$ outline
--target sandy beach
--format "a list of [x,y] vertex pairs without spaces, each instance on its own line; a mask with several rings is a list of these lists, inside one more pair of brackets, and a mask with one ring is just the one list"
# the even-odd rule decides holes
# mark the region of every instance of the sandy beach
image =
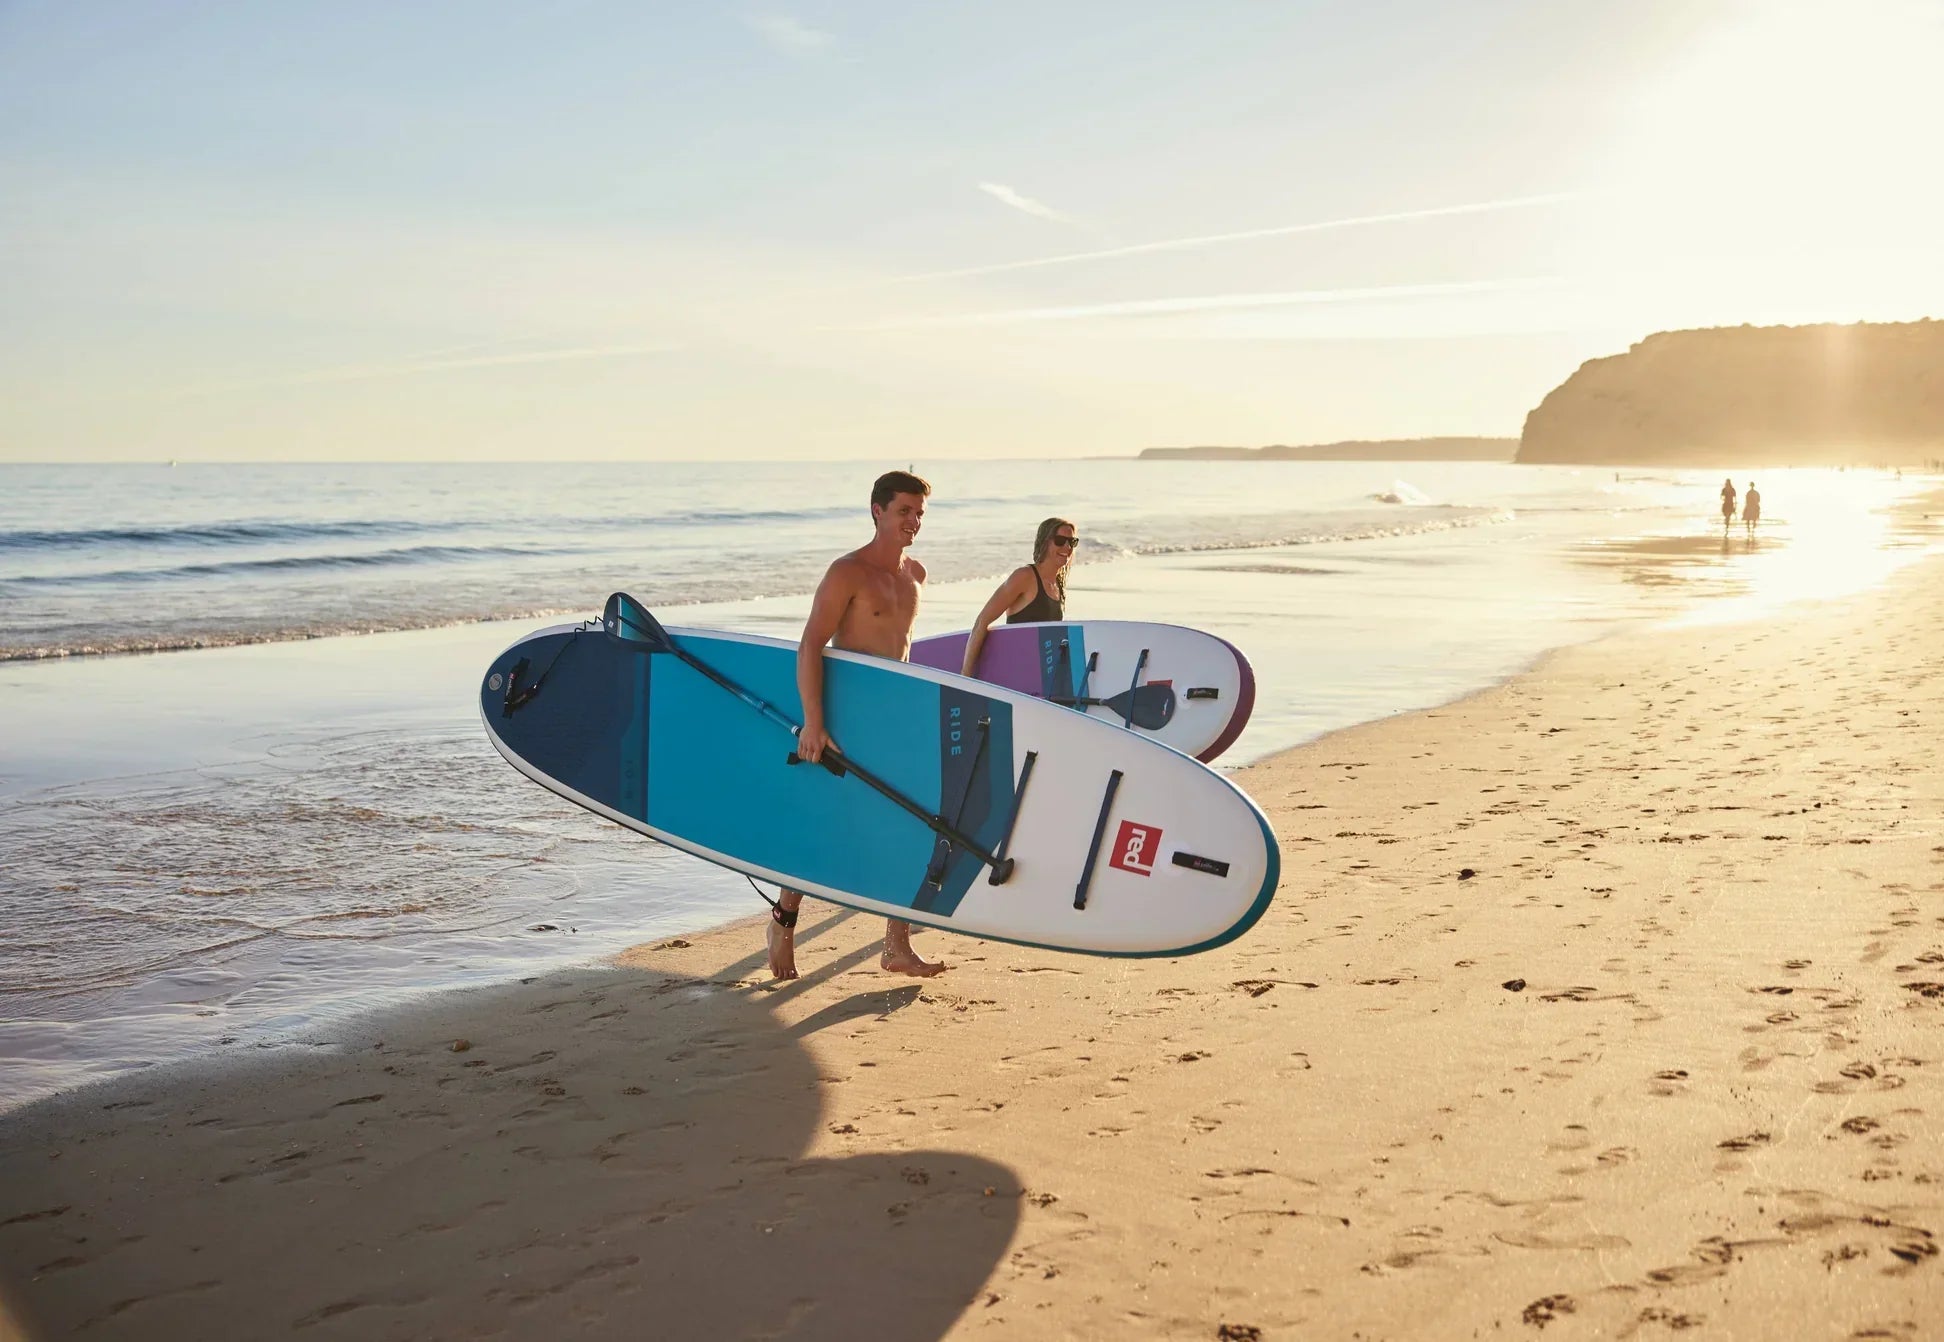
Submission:
[[1931,559],[1848,601],[1794,606],[1765,622],[1637,631],[1552,655],[1529,674],[1451,706],[1342,732],[1240,773],[1281,836],[1285,883],[1263,924],[1234,946],[1184,961],[1093,961],[922,933],[952,972],[920,985],[877,973],[875,919],[806,911],[796,983],[765,982],[757,921],[637,948],[614,967],[553,974],[366,1019],[327,1043],[130,1076],[0,1117],[0,1338],[885,1338],[1928,1337],[1944,1326],[1944,730],[1944,560]]

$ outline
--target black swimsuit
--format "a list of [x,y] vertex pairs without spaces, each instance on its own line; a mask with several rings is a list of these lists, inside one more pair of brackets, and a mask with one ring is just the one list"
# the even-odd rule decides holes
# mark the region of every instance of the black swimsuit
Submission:
[[1006,623],[1043,622],[1059,621],[1064,618],[1063,599],[1049,595],[1035,565],[1031,570],[1039,593],[1018,611],[1008,615]]

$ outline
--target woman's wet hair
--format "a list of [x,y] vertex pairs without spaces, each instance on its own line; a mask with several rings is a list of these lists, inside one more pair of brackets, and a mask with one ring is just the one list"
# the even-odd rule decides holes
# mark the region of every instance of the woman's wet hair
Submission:
[[[1052,538],[1061,527],[1075,527],[1070,520],[1058,517],[1048,517],[1040,523],[1037,530],[1033,548],[1033,563],[1037,566],[1051,546]],[[1068,549],[1066,560],[1056,577],[1061,603],[1066,600],[1066,571],[1072,561],[1073,549]]]

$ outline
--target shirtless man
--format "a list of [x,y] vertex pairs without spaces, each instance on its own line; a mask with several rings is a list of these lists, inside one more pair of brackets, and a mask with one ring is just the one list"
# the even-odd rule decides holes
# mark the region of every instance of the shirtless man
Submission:
[[[923,565],[905,554],[920,529],[930,486],[925,480],[901,470],[879,476],[870,495],[875,534],[868,544],[833,561],[820,582],[799,646],[796,674],[804,718],[795,751],[805,761],[816,762],[827,747],[838,745],[826,731],[823,709],[823,648],[833,640],[836,647],[906,661],[925,572]],[[768,960],[773,979],[796,979],[792,938],[803,893],[785,888],[779,894],[767,932]],[[880,965],[885,971],[925,977],[944,972],[946,964],[923,961],[911,947],[909,923],[888,919]]]

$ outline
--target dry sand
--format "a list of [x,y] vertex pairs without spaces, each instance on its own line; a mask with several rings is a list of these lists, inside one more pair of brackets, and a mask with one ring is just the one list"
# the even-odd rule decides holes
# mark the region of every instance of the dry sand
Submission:
[[1901,1337],[1944,1336],[1944,561],[1931,560],[1849,603],[1795,609],[1766,623],[1632,634],[1553,656],[1532,674],[1449,708],[1360,727],[1242,774],[1283,838],[1285,885],[1262,925],[1235,946],[1184,961],[1110,963],[923,934],[921,948],[954,964],[942,981],[900,984],[875,971],[875,919],[807,912],[796,984],[762,983],[756,923],[633,952],[619,969],[556,975],[369,1020],[324,1047],[136,1076],[0,1119],[0,1309],[27,1338],[1032,1338]]

